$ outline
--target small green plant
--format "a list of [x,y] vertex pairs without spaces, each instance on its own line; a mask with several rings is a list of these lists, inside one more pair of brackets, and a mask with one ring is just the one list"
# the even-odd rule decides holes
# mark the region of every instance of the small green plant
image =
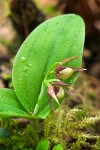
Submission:
[[[12,73],[12,77],[13,85],[14,89],[0,89],[0,117],[20,117],[30,119],[36,119],[38,118],[45,119],[48,115],[51,110],[55,111],[59,106],[62,101],[67,94],[71,92],[73,84],[77,78],[79,71],[83,71],[85,69],[80,68],[82,60],[82,54],[84,42],[84,35],[85,33],[83,20],[79,16],[72,14],[68,15],[64,15],[52,18],[46,21],[37,27],[27,38],[20,48],[15,58]],[[36,149],[38,150],[45,146],[46,146],[45,150],[49,148],[49,142],[46,138],[38,144]],[[58,145],[54,146],[53,150],[63,150],[63,146],[57,143]]]
[[[10,89],[0,89],[0,116],[5,117],[22,117],[30,119],[42,118],[46,118],[49,113],[51,109],[56,109],[61,101],[58,100],[58,98],[62,99],[64,95],[64,92],[71,88],[69,85],[71,85],[76,81],[77,75],[76,71],[80,71],[82,69],[74,69],[80,67],[82,58],[82,53],[84,41],[84,23],[82,19],[76,15],[72,14],[70,15],[64,15],[52,18],[46,21],[37,27],[28,37],[22,45],[17,54],[14,63],[12,73],[12,78],[14,90]],[[62,91],[63,95],[59,95],[57,99],[57,92]],[[52,96],[55,101],[53,99],[52,101],[48,98],[48,94],[50,98]],[[67,62],[69,67],[63,66]],[[64,90],[62,89],[66,86],[67,89]],[[66,79],[64,82],[61,80]],[[50,100],[48,104],[48,99]],[[79,57],[74,56],[80,56]],[[51,108],[50,106],[51,103]]]

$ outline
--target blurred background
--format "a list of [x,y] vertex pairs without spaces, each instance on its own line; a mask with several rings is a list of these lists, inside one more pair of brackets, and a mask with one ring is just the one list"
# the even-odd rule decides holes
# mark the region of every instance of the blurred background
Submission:
[[11,73],[14,58],[20,46],[24,40],[33,29],[42,22],[49,18],[63,14],[67,14],[74,13],[79,15],[84,19],[86,27],[86,32],[84,49],[83,58],[83,62],[82,66],[88,69],[87,70],[86,72],[80,74],[79,79],[75,85],[76,90],[77,94],[73,96],[72,94],[69,101],[67,101],[67,105],[68,105],[72,108],[78,106],[79,106],[84,103],[84,106],[92,116],[95,115],[100,114],[100,110],[99,112],[100,106],[100,0],[0,0],[0,88],[6,87],[12,88]]

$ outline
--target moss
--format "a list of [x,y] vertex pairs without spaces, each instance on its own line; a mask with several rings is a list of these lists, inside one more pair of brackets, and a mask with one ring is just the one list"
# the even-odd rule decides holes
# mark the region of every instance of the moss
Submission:
[[98,135],[93,135],[92,130],[93,130],[91,124],[95,124],[99,119],[100,122],[100,117],[98,116],[93,117],[89,117],[83,113],[87,113],[83,111],[85,110],[75,109],[68,109],[67,106],[62,105],[64,106],[60,108],[60,109],[55,112],[55,114],[49,116],[44,122],[44,138],[46,138],[54,145],[58,143],[60,143],[64,146],[65,150],[67,150],[67,148],[71,148],[69,149],[74,150],[76,149],[79,150],[85,147],[91,147],[91,150],[94,145],[97,145],[98,142],[97,142],[100,138]]
[[13,133],[9,138],[1,139],[0,140],[0,146],[2,146],[2,148],[7,149],[5,148],[16,150],[20,150],[24,148],[28,148],[30,150],[31,148],[35,148],[35,147],[38,142],[39,141],[38,136],[36,132],[32,126],[28,125],[27,126],[24,130],[20,129],[20,131],[16,132]]

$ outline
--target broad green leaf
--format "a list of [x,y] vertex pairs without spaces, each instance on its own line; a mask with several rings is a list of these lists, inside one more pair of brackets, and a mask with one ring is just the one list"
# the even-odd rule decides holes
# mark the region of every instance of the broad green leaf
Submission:
[[56,145],[55,145],[52,150],[64,150],[63,146],[60,144]]
[[49,141],[45,139],[46,140],[41,140],[38,144],[36,148],[36,150],[48,150],[49,148]]
[[16,96],[15,92],[14,91],[14,90],[3,88],[1,89],[0,90],[0,116],[5,117],[13,117],[11,116],[17,117],[21,117],[29,118],[31,117],[27,117],[29,116],[25,111],[23,107],[21,105],[17,97]]
[[[28,37],[22,45],[19,50],[15,59],[13,67],[13,83],[16,94],[20,102],[27,111],[28,112],[34,112],[33,115],[37,115],[42,118],[46,117],[50,110],[50,106],[48,105],[47,88],[43,83],[45,77],[47,73],[51,66],[57,62],[59,62],[66,58],[68,58],[74,56],[80,56],[80,58],[72,61],[67,65],[77,68],[75,67],[80,67],[82,58],[82,54],[84,41],[84,22],[79,16],[71,14],[69,15],[64,15],[56,17],[53,18],[46,21],[37,27]],[[77,77],[77,73],[74,73],[67,81],[66,79],[66,83],[73,84],[75,81]],[[53,73],[49,78],[51,78],[49,79],[55,78]],[[55,108],[58,107],[56,103],[57,102],[53,102]]]
[[20,109],[24,110],[24,109],[20,103],[14,91],[15,90],[4,88],[0,88],[0,103],[2,103],[6,104],[10,106],[13,106]]

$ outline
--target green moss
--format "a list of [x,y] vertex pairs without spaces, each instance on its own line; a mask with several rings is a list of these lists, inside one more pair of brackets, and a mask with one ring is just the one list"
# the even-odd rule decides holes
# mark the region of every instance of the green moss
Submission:
[[58,110],[53,113],[50,114],[47,119],[43,120],[33,121],[35,122],[29,122],[27,126],[24,128],[20,128],[18,123],[16,119],[15,122],[15,127],[12,127],[13,125],[11,122],[9,127],[12,132],[11,136],[8,138],[6,138],[0,139],[0,146],[2,146],[2,148],[9,150],[11,149],[16,150],[35,150],[36,146],[41,139],[45,139],[49,140],[50,146],[50,150],[57,144],[61,144],[64,148],[64,150],[71,149],[69,150],[74,150],[91,149],[100,150],[100,138],[96,133],[94,130],[95,126],[95,123],[100,122],[100,117],[98,116],[93,117],[89,117],[86,112],[86,111],[79,109],[69,109],[64,103]]
[[60,143],[64,146],[65,150],[67,150],[67,148],[71,148],[69,149],[74,150],[76,149],[79,150],[87,146],[92,148],[94,145],[98,145],[95,143],[99,140],[99,136],[95,135],[93,135],[92,130],[93,130],[91,124],[95,124],[99,119],[100,122],[100,117],[97,116],[93,117],[89,117],[85,114],[84,110],[76,109],[70,109],[70,110],[65,106],[62,107],[64,108],[58,108],[60,109],[56,111],[56,113],[51,116],[48,117],[44,122],[44,137],[48,139],[52,144],[53,145]]
[[21,128],[18,132],[14,132],[10,138],[0,139],[0,146],[1,144],[3,148],[6,149],[6,148],[16,150],[20,150],[24,148],[28,148],[28,150],[32,149],[30,148],[35,148],[36,144],[37,146],[38,140],[39,142],[38,136],[36,132],[32,126],[28,125],[25,129],[21,131]]

